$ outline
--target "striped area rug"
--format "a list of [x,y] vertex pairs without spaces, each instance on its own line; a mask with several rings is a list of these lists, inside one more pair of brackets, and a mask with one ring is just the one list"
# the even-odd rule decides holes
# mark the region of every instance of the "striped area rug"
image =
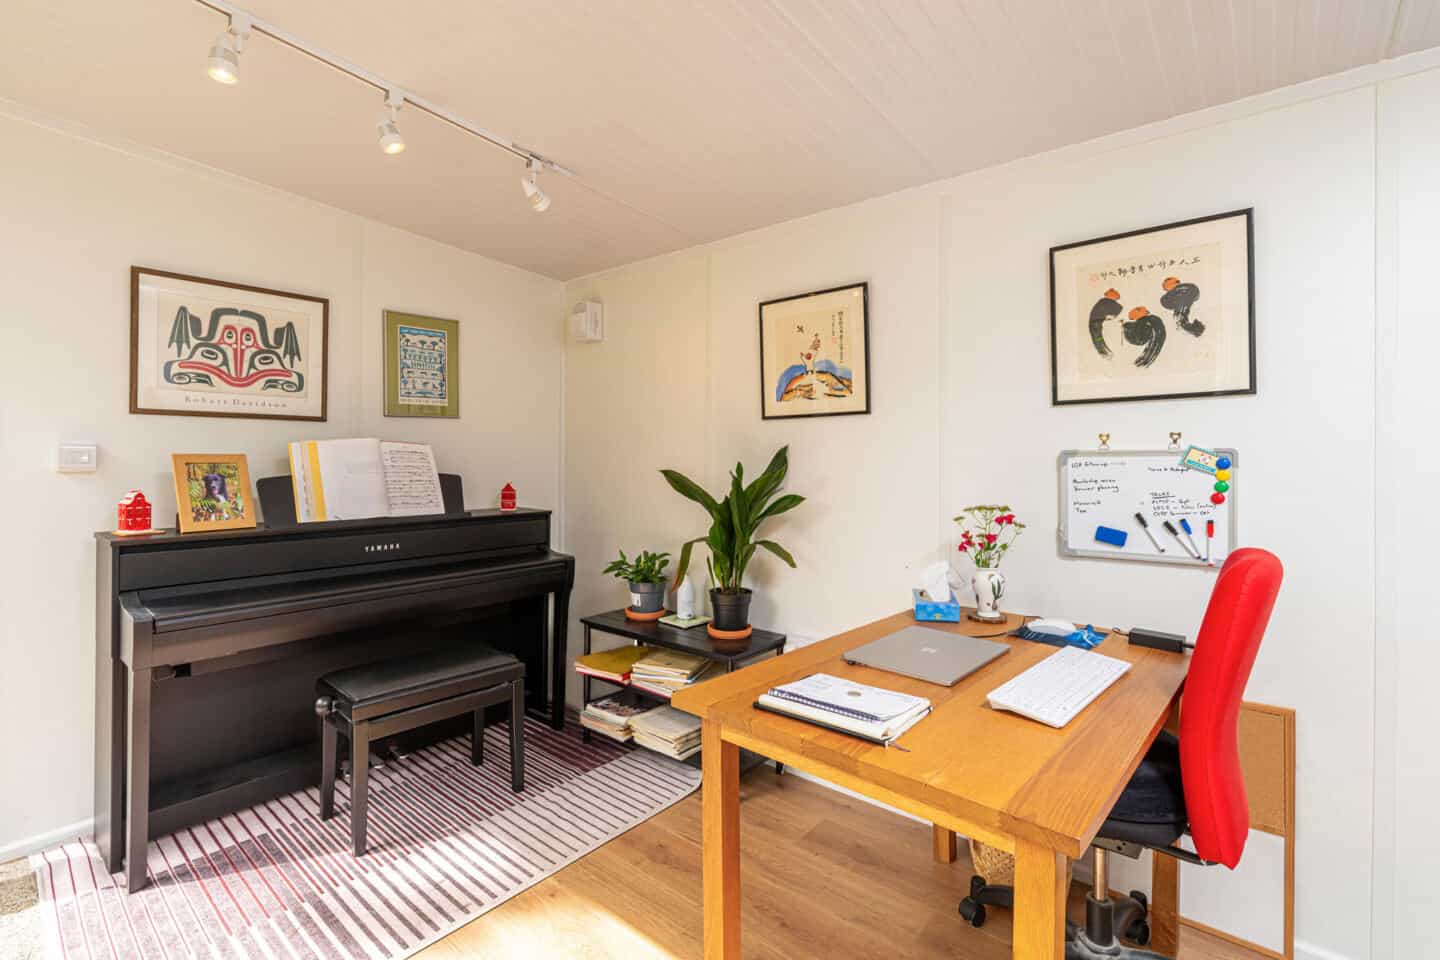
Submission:
[[404,957],[454,930],[698,789],[700,771],[649,752],[601,741],[581,744],[578,726],[558,732],[539,722],[526,720],[526,792],[517,796],[509,789],[508,727],[487,728],[484,766],[470,765],[468,737],[445,741],[371,771],[369,852],[358,860],[349,853],[349,785],[337,783],[336,816],[325,823],[317,819],[318,789],[305,790],[151,841],[148,857],[151,884],[134,896],[124,895],[87,839],[59,846],[33,856],[47,931],[47,956],[55,958],[274,958],[278,960]]

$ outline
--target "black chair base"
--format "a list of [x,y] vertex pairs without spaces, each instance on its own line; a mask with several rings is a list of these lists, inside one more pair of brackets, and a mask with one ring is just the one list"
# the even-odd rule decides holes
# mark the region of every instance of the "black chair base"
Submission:
[[517,658],[482,647],[467,647],[373,664],[329,674],[317,683],[316,713],[323,719],[320,819],[333,817],[335,781],[340,736],[349,740],[352,849],[356,857],[365,853],[368,822],[368,781],[371,744],[377,740],[466,713],[473,714],[471,762],[478,766],[483,762],[484,708],[498,703],[509,703],[511,786],[516,794],[524,790],[524,666]]

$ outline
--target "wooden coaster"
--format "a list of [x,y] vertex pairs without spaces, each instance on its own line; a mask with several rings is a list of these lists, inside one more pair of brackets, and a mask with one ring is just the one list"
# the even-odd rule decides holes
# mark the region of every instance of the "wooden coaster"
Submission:
[[655,621],[664,616],[666,611],[662,608],[661,610],[649,613],[641,613],[633,611],[628,607],[625,607],[624,612],[627,619],[640,622]]
[[753,625],[748,625],[740,630],[729,631],[717,629],[711,622],[706,625],[709,636],[713,639],[719,641],[736,641],[749,639],[753,631]]

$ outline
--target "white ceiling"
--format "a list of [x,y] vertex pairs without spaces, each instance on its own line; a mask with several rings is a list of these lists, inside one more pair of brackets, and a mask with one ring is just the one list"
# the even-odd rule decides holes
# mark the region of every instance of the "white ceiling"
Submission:
[[242,59],[242,83],[228,89],[205,78],[204,54],[225,20],[191,0],[7,0],[0,41],[0,98],[229,171],[553,277],[564,279],[1440,44],[1440,0],[661,0],[486,0],[249,0],[252,13],[577,171],[579,179],[542,178],[555,203],[542,217],[531,213],[519,189],[517,159],[413,110],[400,116],[409,149],[399,157],[382,156],[375,141],[379,94],[261,35],[253,38]]

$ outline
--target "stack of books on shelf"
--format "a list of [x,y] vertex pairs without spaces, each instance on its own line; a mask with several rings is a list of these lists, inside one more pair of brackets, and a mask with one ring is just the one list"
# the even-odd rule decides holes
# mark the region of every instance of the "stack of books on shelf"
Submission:
[[756,707],[791,717],[887,746],[930,712],[931,702],[925,698],[857,683],[827,674],[815,674],[774,688],[757,698]]
[[635,743],[675,759],[684,760],[696,755],[701,749],[701,722],[699,718],[683,712],[667,705],[631,718],[631,726]]
[[630,741],[634,735],[631,724],[635,718],[661,708],[650,701],[646,701],[629,690],[621,692],[586,704],[580,716],[581,726],[622,743]]
[[632,645],[609,650],[590,653],[576,659],[574,664],[576,672],[619,684],[625,684],[630,681],[632,669],[637,662],[652,652],[644,646]]
[[674,692],[711,676],[720,670],[721,665],[698,655],[663,649],[652,650],[633,665],[630,680],[632,686],[658,696],[669,698]]

